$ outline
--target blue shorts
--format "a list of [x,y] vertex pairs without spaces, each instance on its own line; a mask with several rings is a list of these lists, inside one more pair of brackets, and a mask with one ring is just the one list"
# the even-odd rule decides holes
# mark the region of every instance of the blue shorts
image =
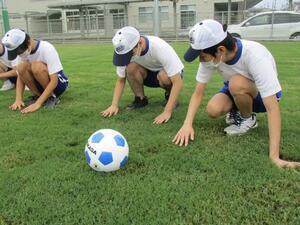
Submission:
[[[266,112],[266,109],[263,103],[263,101],[259,92],[258,94],[253,100],[253,112],[260,113],[262,112]],[[225,81],[227,82],[224,82],[224,86],[220,89],[219,93],[223,93],[227,95],[232,101],[234,103],[233,97],[232,96],[229,90],[228,83],[229,85],[229,81]],[[276,95],[278,101],[280,100],[282,95],[282,91],[279,91]]]
[[[10,80],[11,83],[16,84],[17,80],[17,76],[13,77],[9,77],[8,80]],[[11,71],[12,69],[13,68],[8,68],[7,72],[8,71]]]
[[[60,71],[57,73],[58,77],[58,83],[56,87],[53,92],[54,93],[56,97],[58,97],[67,89],[69,81],[68,82],[68,77],[65,75],[63,71]],[[39,91],[42,92],[44,91],[44,89],[36,80],[36,84]]]
[[16,84],[17,80],[17,76],[15,77],[9,77],[8,80],[10,80],[11,83]]
[[[148,87],[157,88],[155,87],[160,87],[159,82],[158,78],[157,80],[158,73],[161,71],[152,71],[147,69],[147,75],[145,79],[144,80],[144,85]],[[183,69],[180,74],[180,75],[183,80]]]

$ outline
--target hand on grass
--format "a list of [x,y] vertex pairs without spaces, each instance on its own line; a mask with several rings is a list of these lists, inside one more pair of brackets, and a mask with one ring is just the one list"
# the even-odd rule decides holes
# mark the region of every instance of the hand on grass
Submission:
[[109,107],[105,110],[101,112],[101,115],[104,117],[110,117],[116,115],[119,111],[119,107],[111,105],[110,107]]
[[14,111],[17,110],[21,110],[23,106],[24,107],[25,106],[24,102],[20,100],[16,100],[13,104],[9,106],[10,109]]
[[37,111],[41,106],[41,105],[36,102],[32,104],[22,110],[21,109],[21,113],[29,113]]
[[300,168],[300,163],[298,162],[292,162],[280,159],[281,158],[274,158],[276,159],[271,159],[275,165],[281,168]]
[[172,141],[175,144],[181,146],[187,146],[189,142],[189,140],[194,140],[194,130],[192,126],[188,125],[183,125],[179,131],[178,131],[176,135]]
[[164,112],[159,115],[155,118],[153,123],[156,124],[158,124],[167,123],[171,117],[171,112],[164,111]]

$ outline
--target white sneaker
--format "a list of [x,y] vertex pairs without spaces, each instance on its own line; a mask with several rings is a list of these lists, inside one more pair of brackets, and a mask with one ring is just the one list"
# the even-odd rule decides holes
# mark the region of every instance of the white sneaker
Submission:
[[251,129],[256,128],[258,125],[256,119],[256,115],[253,113],[251,117],[244,119],[246,118],[239,117],[236,122],[236,123],[229,126],[224,129],[224,131],[227,135],[231,136],[236,135],[241,135],[246,133]]
[[240,116],[240,112],[236,110],[232,110],[226,114],[225,119],[226,124],[231,125],[236,123],[236,121]]
[[14,84],[8,79],[4,81],[2,87],[1,86],[0,91],[6,91],[14,88],[15,86],[15,84]]

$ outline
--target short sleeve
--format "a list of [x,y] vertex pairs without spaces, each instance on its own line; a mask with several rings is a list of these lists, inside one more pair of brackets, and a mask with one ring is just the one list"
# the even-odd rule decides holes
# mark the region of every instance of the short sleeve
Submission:
[[196,77],[197,82],[204,83],[204,84],[208,83],[208,82],[213,74],[215,70],[207,68],[201,63],[200,62],[198,69]]
[[48,45],[45,49],[44,47],[43,55],[45,62],[47,65],[49,75],[57,73],[62,70],[63,70],[63,68],[58,54],[54,47],[50,44],[48,44]]
[[161,49],[160,54],[157,55],[158,59],[162,65],[169,77],[171,77],[181,72],[184,68],[184,66],[179,57],[175,51],[171,46],[163,46],[165,47]]
[[116,70],[117,75],[121,78],[125,78],[126,76],[126,66],[118,66],[117,65]]
[[274,60],[271,56],[258,59],[252,55],[252,57],[248,57],[248,70],[250,74],[253,78],[257,88],[263,98],[266,97],[276,94],[277,92],[281,91],[281,87],[277,76],[277,72],[276,65]]

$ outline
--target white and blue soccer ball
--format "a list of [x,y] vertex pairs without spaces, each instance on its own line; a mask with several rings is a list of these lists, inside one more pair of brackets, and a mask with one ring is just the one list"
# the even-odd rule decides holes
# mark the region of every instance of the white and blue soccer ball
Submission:
[[116,131],[111,129],[102,129],[93,133],[89,138],[87,143],[85,147],[85,156],[89,166],[97,171],[106,172],[112,172],[124,167],[128,159],[129,149],[128,144],[126,140],[123,135]]

